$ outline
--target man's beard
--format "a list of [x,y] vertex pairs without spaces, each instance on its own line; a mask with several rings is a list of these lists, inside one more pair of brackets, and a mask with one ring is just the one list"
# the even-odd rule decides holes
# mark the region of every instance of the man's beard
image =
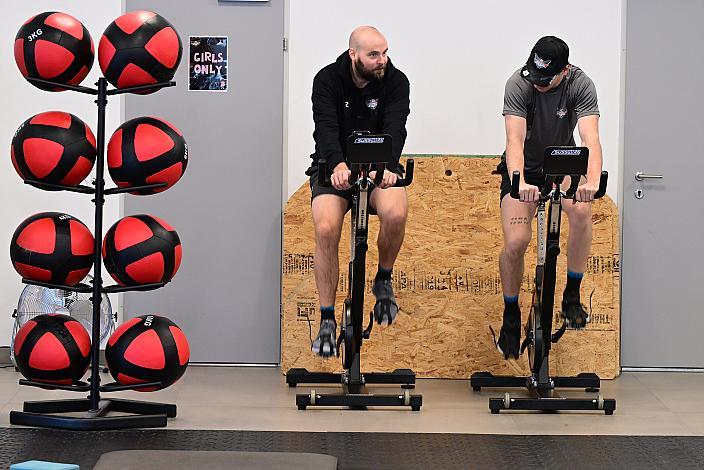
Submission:
[[368,81],[379,81],[383,79],[385,72],[385,66],[384,68],[372,70],[365,68],[363,64],[359,58],[355,62],[356,70],[357,74],[364,79]]

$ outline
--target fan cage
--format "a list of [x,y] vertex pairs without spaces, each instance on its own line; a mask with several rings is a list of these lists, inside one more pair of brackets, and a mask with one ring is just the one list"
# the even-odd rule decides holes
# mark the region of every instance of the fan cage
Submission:
[[[56,313],[68,315],[80,322],[91,336],[92,326],[92,308],[91,293],[80,293],[59,289],[54,289],[33,285],[27,285],[23,290],[20,296],[17,308],[13,313],[14,323],[10,344],[10,358],[15,364],[14,351],[14,341],[18,331],[26,322],[39,315]],[[108,339],[117,326],[117,315],[113,312],[108,295],[103,293],[101,302],[100,329],[100,348],[104,349]],[[93,277],[89,276],[82,283],[91,283]]]

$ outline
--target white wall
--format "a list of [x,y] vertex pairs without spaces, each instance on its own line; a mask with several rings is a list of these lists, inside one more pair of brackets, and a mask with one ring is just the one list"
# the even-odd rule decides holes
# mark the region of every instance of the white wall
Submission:
[[[313,148],[313,128],[310,95],[313,76],[320,68],[333,61],[347,46],[348,33],[359,24],[375,24],[387,37],[393,62],[409,76],[411,87],[411,109],[405,153],[498,154],[504,149],[503,121],[501,115],[503,87],[507,77],[525,61],[535,40],[550,33],[564,38],[571,48],[571,62],[583,68],[596,84],[601,108],[601,132],[606,168],[611,173],[609,193],[616,200],[618,179],[621,61],[622,1],[596,0],[588,3],[567,1],[547,7],[516,0],[494,2],[459,0],[396,0],[344,2],[332,0],[288,0],[289,38],[286,115],[286,193],[288,197],[303,184]],[[93,207],[86,195],[44,192],[24,185],[13,170],[9,155],[10,141],[18,125],[33,114],[49,110],[62,110],[76,114],[95,130],[96,110],[91,97],[74,93],[52,93],[40,91],[22,80],[11,51],[17,29],[27,18],[41,11],[61,10],[74,16],[86,24],[96,45],[105,27],[122,12],[121,0],[65,0],[32,0],[14,3],[0,18],[0,30],[6,53],[0,58],[0,87],[3,91],[3,111],[0,117],[0,148],[5,149],[5,164],[0,165],[0,198],[4,215],[0,231],[0,245],[8,254],[11,235],[24,218],[38,211],[66,211],[93,227]],[[0,346],[9,344],[12,325],[11,313],[23,287],[7,256],[0,266]],[[121,122],[121,100],[112,97],[107,112],[106,139]],[[111,197],[105,206],[105,231],[119,216],[119,197]],[[98,62],[82,84],[91,86],[99,74]]]
[[408,75],[411,85],[411,107],[405,153],[463,154],[501,154],[504,146],[503,119],[501,115],[504,84],[509,75],[524,63],[537,39],[545,35],[555,35],[564,39],[570,47],[570,61],[584,70],[595,81],[601,114],[600,128],[606,170],[610,171],[609,194],[616,201],[618,177],[621,59],[621,2],[610,0],[566,1],[543,5],[517,0],[494,2],[470,0],[383,0],[359,0],[353,3],[327,0],[289,0],[289,70],[287,196],[293,194],[306,179],[304,172],[309,164],[314,145],[312,137],[313,127],[310,96],[313,77],[318,70],[335,59],[346,48],[349,32],[359,24],[374,24],[388,39],[390,56],[395,65]]
[[[14,39],[18,29],[32,15],[45,11],[62,11],[75,17],[84,24],[91,34],[96,50],[96,58],[92,71],[81,84],[92,87],[100,72],[97,60],[97,47],[102,33],[109,23],[121,15],[122,5],[120,0],[75,0],[60,2],[49,0],[11,2],[0,16],[0,44],[4,45],[4,53],[0,55],[0,89],[2,93],[2,112],[0,116],[0,147],[4,153],[4,163],[0,165],[0,199],[2,206],[2,221],[0,225],[0,248],[5,254],[0,265],[0,346],[9,346],[13,322],[11,314],[24,287],[9,260],[9,248],[12,235],[18,224],[28,216],[40,211],[62,211],[76,216],[92,229],[94,225],[93,206],[88,195],[63,192],[46,192],[23,184],[11,164],[10,153],[11,139],[18,126],[26,119],[35,114],[51,110],[67,111],[84,120],[96,134],[97,109],[92,96],[71,92],[53,93],[40,90],[26,82],[21,75],[14,61],[13,49]],[[111,98],[107,109],[106,122],[106,140],[120,123],[121,107],[120,98]],[[104,211],[105,230],[119,218],[119,196],[112,196],[107,200]],[[118,299],[114,296],[111,300],[114,309]],[[108,174],[106,180],[108,188],[112,185]],[[91,176],[85,182],[93,181]]]

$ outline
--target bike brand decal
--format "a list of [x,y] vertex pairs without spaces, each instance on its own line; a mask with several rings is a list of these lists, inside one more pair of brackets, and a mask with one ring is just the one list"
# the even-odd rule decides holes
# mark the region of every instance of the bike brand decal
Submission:
[[576,149],[554,149],[556,150],[552,150],[550,155],[555,156],[577,156],[581,155],[582,150]]
[[384,137],[359,137],[354,140],[354,144],[379,144],[384,143],[385,139]]

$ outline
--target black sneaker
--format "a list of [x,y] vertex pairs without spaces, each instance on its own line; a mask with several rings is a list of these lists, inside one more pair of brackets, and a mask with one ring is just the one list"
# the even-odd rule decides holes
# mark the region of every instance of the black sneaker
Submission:
[[372,291],[376,298],[376,302],[374,308],[374,317],[377,323],[381,325],[389,325],[394,321],[399,309],[394,294],[391,280],[385,279],[376,279],[373,285]]
[[499,351],[507,361],[511,357],[518,359],[520,355],[520,338],[521,332],[520,315],[516,318],[512,318],[508,315],[504,315],[504,320],[496,346]]
[[578,299],[563,298],[561,314],[565,321],[568,327],[578,329],[584,328],[591,320],[590,316],[585,307]]
[[318,335],[314,341],[312,342],[311,349],[315,354],[325,358],[333,357],[337,355],[336,330],[336,322],[333,320],[327,319],[321,321],[321,323]]

